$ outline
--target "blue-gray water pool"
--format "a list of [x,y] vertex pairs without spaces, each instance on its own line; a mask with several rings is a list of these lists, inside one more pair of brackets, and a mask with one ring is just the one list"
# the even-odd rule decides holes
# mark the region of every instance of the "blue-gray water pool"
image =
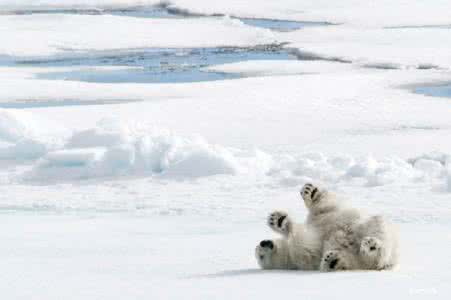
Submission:
[[447,83],[449,84],[434,85],[436,86],[433,85],[418,87],[415,88],[414,91],[416,93],[429,96],[438,97],[442,97],[451,98],[451,83]]
[[[80,53],[72,57],[51,57],[43,59],[22,60],[16,61],[16,65],[48,67],[69,67],[77,66],[90,68],[78,70],[42,72],[36,75],[39,79],[58,80],[64,80],[105,83],[173,83],[207,81],[238,78],[242,75],[205,71],[205,67],[213,65],[253,60],[294,60],[298,58],[291,54],[290,50],[278,45],[267,45],[263,46],[246,48],[230,47],[208,48],[186,48],[182,49],[168,48],[155,48],[136,51],[125,51],[108,54],[97,52]],[[101,69],[105,66],[132,67],[109,70]]]

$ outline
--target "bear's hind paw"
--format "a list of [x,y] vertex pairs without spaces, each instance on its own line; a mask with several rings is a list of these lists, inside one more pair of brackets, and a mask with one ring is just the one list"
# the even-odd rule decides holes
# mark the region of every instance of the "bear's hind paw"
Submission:
[[326,252],[321,261],[320,270],[323,271],[329,272],[331,271],[348,270],[349,268],[346,263],[345,259],[342,256],[339,251],[335,250],[331,250],[331,251]]

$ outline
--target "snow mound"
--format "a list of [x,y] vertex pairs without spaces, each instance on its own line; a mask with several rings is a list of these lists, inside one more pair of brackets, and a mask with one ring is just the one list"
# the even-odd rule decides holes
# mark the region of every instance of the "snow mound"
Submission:
[[31,137],[35,135],[35,131],[36,125],[33,116],[29,113],[22,111],[14,110],[10,110],[0,109],[0,140],[8,142],[16,142],[22,139]]
[[332,157],[328,158],[320,154],[307,154],[296,158],[290,158],[291,162],[283,167],[277,175],[280,179],[279,184],[287,186],[298,186],[308,182],[323,182],[331,185],[346,182],[355,182],[365,186],[378,186],[396,183],[401,183],[421,177],[421,173],[405,160],[394,158],[378,160],[370,156],[356,159],[345,155]]
[[177,136],[165,130],[144,130],[136,132],[125,127],[109,128],[101,121],[96,128],[74,132],[62,148],[45,154],[25,177],[28,180],[41,181],[77,180],[103,177],[124,176],[137,176],[157,174],[172,178],[194,178],[222,174],[236,174],[239,169],[239,164],[233,152],[223,147],[209,144],[201,138],[186,138]]
[[109,147],[121,144],[127,143],[127,137],[124,132],[118,131],[119,132],[110,131],[99,128],[90,129],[76,132],[71,136],[66,145],[67,148],[81,148],[98,147],[100,146],[105,147]]
[[435,160],[425,159],[418,159],[414,164],[414,168],[417,169],[430,176],[437,177],[441,176],[445,170],[444,169],[443,165],[439,162]]
[[36,119],[33,114],[20,110],[4,109],[0,109],[0,160],[14,160],[19,161],[35,159],[45,155],[49,149],[54,148],[58,141],[55,137],[50,134],[50,129],[54,130],[57,135],[65,131],[62,127],[56,127],[44,120]]
[[20,140],[14,144],[9,144],[5,147],[0,147],[0,160],[32,160],[41,157],[47,153],[48,149],[48,145],[38,141],[30,139]]
[[0,159],[14,161],[32,161],[31,168],[19,174],[21,181],[45,183],[94,179],[98,180],[119,177],[133,177],[156,176],[163,179],[188,180],[218,175],[244,176],[248,179],[258,178],[269,181],[271,186],[282,187],[298,186],[309,181],[326,183],[331,185],[349,182],[371,187],[393,184],[403,184],[409,181],[415,182],[420,180],[437,181],[451,192],[451,155],[444,153],[429,153],[406,160],[394,157],[390,158],[377,159],[371,156],[363,157],[354,157],[347,155],[338,155],[329,157],[320,153],[307,153],[296,155],[280,154],[276,155],[257,150],[249,150],[237,149],[209,143],[203,138],[198,136],[190,137],[179,136],[167,130],[146,125],[122,123],[118,118],[103,119],[92,128],[75,131],[65,137],[60,135],[61,142],[56,143],[51,139],[45,138],[46,123],[36,119],[33,114],[15,110],[0,110]]

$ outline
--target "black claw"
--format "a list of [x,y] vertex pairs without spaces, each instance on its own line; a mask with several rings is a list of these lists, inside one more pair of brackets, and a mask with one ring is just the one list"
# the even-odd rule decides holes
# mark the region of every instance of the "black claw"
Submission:
[[334,269],[337,264],[339,260],[337,259],[335,259],[331,261],[329,265],[330,268],[333,269]]
[[311,193],[311,199],[313,199],[315,195],[318,191],[319,190],[315,187]]
[[263,248],[268,248],[273,249],[274,247],[274,245],[272,241],[270,240],[264,240],[260,242],[260,246]]
[[286,216],[281,216],[278,220],[278,227],[281,227],[284,220],[285,220]]

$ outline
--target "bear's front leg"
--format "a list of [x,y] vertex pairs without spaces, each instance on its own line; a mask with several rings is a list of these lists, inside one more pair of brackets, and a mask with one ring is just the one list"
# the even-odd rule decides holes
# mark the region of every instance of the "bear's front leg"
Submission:
[[267,223],[270,228],[276,232],[281,234],[285,237],[287,237],[291,232],[293,224],[287,213],[280,211],[274,211],[269,215],[267,219]]

